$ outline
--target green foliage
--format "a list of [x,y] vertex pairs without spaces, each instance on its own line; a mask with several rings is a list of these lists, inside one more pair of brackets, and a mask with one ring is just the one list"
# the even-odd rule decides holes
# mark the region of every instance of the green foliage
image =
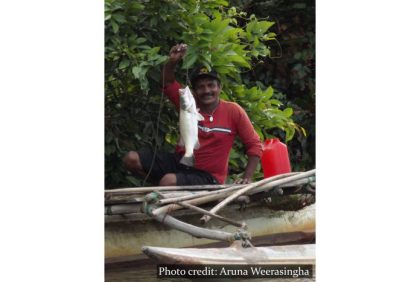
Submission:
[[[293,120],[298,124],[305,128],[306,135],[300,130],[288,143],[289,153],[294,171],[313,169],[315,165],[315,0],[300,0],[296,1],[278,0],[259,1],[245,0],[238,0],[230,2],[247,13],[252,13],[277,23],[270,29],[277,34],[275,41],[268,42],[271,52],[270,58],[266,59],[263,64],[258,64],[253,71],[242,75],[245,81],[258,81],[271,86],[280,91],[272,96],[276,99],[286,101],[286,106],[294,109]],[[282,130],[273,129],[268,131],[283,140],[288,139]]]
[[[189,70],[194,66],[201,65],[216,69],[220,74],[223,86],[222,98],[239,103],[247,112],[262,139],[273,136],[273,130],[282,131],[290,141],[296,130],[302,132],[301,128],[295,124],[291,118],[293,111],[290,107],[285,107],[279,98],[284,96],[276,90],[261,83],[251,82],[242,78],[245,72],[251,71],[255,65],[270,54],[270,49],[267,43],[275,39],[276,34],[269,31],[273,26],[274,22],[259,19],[254,15],[247,16],[245,12],[238,12],[236,7],[228,7],[228,2],[220,0],[196,1],[188,0],[139,1],[105,0],[105,178],[106,188],[141,185],[137,179],[125,173],[121,159],[128,150],[135,150],[148,145],[159,150],[173,151],[178,135],[178,115],[173,107],[161,94],[160,74],[170,49],[174,44],[182,42],[189,46],[187,54],[177,73],[180,83],[187,83]],[[230,158],[230,168],[232,172],[243,172],[246,159],[243,154],[244,148],[240,142],[236,142]]]

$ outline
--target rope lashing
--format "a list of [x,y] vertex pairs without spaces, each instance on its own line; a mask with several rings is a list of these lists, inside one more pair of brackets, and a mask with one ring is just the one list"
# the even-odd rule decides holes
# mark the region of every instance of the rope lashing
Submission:
[[151,215],[153,210],[157,207],[157,201],[160,200],[160,196],[159,196],[158,192],[152,192],[148,194],[144,197],[143,207],[142,205],[143,214],[144,213],[148,215]]

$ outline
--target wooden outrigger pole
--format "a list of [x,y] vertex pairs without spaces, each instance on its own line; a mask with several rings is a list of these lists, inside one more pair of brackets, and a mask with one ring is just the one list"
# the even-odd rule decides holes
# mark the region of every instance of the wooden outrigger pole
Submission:
[[[282,179],[278,176],[283,176],[281,175],[272,177],[247,185],[243,188],[232,194],[214,207],[209,211],[214,214],[220,210],[224,207],[229,203],[247,192],[251,191],[251,190],[263,185],[263,184],[270,183],[274,186],[276,186],[297,180],[300,180],[315,175],[315,169],[296,175],[290,176]],[[210,219],[209,215],[204,215],[201,219],[202,223],[207,223]]]

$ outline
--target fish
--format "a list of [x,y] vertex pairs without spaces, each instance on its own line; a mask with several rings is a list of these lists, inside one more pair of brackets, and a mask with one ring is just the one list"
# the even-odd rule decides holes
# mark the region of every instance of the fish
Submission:
[[185,147],[185,155],[181,158],[180,163],[193,168],[195,160],[194,153],[194,149],[198,149],[200,146],[198,138],[198,121],[204,120],[204,117],[197,110],[195,100],[188,86],[183,89],[179,89],[180,99],[180,112],[179,117],[180,137],[181,135],[180,141],[178,144]]

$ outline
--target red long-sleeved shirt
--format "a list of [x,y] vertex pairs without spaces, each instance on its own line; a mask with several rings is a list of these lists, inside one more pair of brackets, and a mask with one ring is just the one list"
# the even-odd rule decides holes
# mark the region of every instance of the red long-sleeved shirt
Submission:
[[[213,175],[220,183],[224,183],[228,172],[228,166],[229,154],[233,144],[235,136],[238,135],[246,147],[248,156],[256,156],[261,157],[262,151],[262,145],[259,137],[246,113],[237,103],[221,100],[213,115],[213,123],[209,119],[210,115],[203,113],[204,120],[199,122],[198,138],[200,145],[200,149],[194,150],[195,162],[194,168],[206,171]],[[179,93],[180,85],[176,80],[172,84],[168,85],[164,88],[164,93],[177,108],[179,111]],[[183,147],[177,146],[176,151],[181,154],[185,153]]]

